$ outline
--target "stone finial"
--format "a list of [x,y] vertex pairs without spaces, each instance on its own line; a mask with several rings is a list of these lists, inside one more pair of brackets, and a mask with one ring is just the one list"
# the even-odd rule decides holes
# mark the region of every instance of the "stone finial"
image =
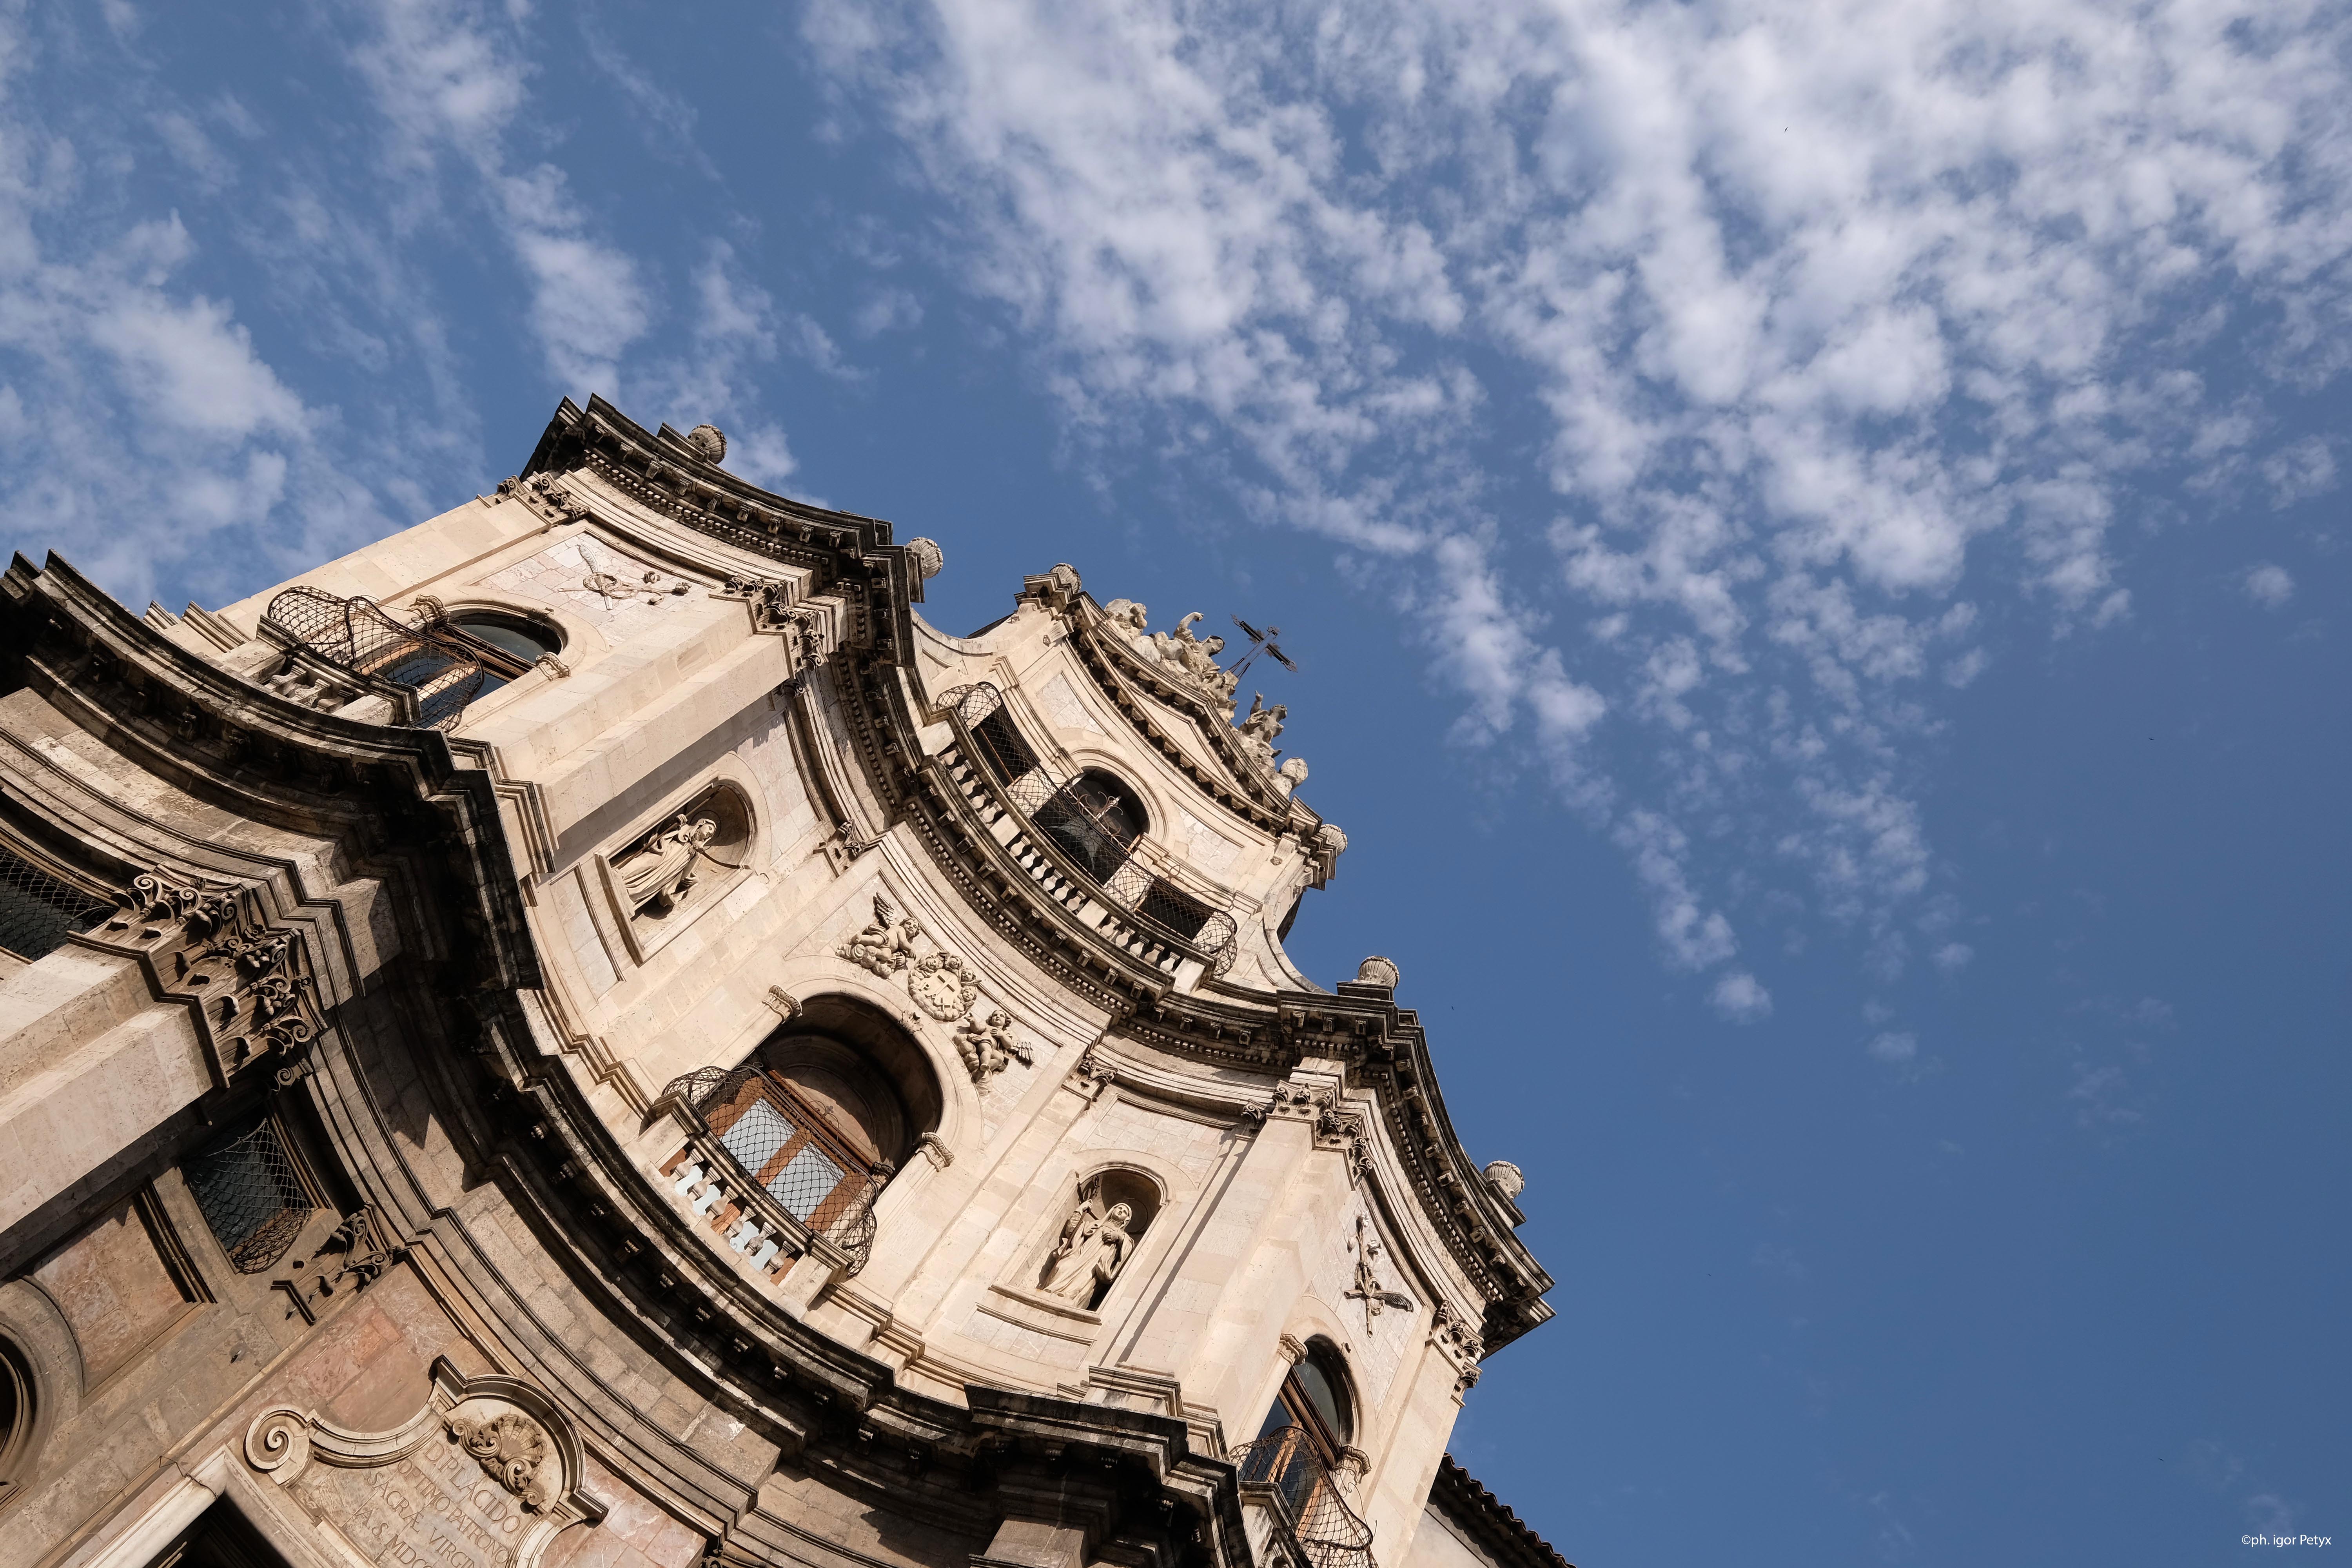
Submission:
[[1525,1178],[1521,1168],[1508,1161],[1496,1161],[1488,1163],[1484,1169],[1486,1180],[1505,1197],[1515,1201],[1525,1189]]
[[936,542],[927,537],[917,537],[908,542],[906,549],[916,564],[921,578],[927,580],[936,575],[942,570],[944,563],[943,551]]
[[1363,959],[1356,977],[1356,984],[1382,986],[1393,990],[1401,981],[1401,972],[1393,962],[1384,957],[1375,955]]
[[685,437],[686,442],[713,464],[723,463],[727,448],[725,435],[714,425],[704,423],[694,427]]

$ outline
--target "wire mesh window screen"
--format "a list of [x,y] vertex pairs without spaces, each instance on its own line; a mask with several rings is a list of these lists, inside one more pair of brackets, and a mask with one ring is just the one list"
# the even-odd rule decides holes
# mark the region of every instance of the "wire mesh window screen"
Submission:
[[1318,1568],[1373,1568],[1371,1528],[1347,1504],[1328,1465],[1303,1427],[1294,1425],[1271,1430],[1232,1454],[1243,1484],[1270,1486],[1281,1497],[1304,1554]]
[[872,1184],[874,1171],[786,1084],[756,1070],[730,1084],[723,1084],[704,1102],[703,1112],[728,1154],[790,1213],[814,1230],[824,1230]]
[[293,1243],[311,1212],[311,1205],[274,1122],[265,1120],[246,1134],[190,1160],[184,1167],[185,1177],[210,1229],[240,1272],[257,1273],[273,1265]]
[[1015,729],[1008,713],[999,705],[971,730],[990,767],[1002,780],[1016,780],[1036,770],[1040,763],[1034,752]]
[[1137,906],[1137,911],[1189,943],[1195,941],[1215,914],[1209,907],[1160,879],[1152,879]]
[[0,946],[15,956],[32,962],[59,947],[68,932],[86,931],[111,906],[87,893],[5,847],[0,847]]
[[1107,776],[1091,771],[1060,789],[1031,814],[1034,824],[1097,882],[1107,885],[1126,865],[1131,847],[1141,832],[1141,816],[1133,802]]
[[469,702],[502,685],[521,668],[517,661],[494,655],[488,664],[474,639],[449,636],[429,626],[406,625],[365,596],[339,597],[299,584],[273,597],[264,617],[326,658],[356,674],[379,677],[416,692],[424,728],[449,728]]

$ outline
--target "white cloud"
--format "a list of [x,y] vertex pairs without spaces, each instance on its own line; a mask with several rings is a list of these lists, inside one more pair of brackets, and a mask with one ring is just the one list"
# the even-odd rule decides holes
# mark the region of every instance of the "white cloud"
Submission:
[[1745,971],[1734,971],[1722,974],[1711,994],[1711,1005],[1717,1015],[1731,1022],[1746,1023],[1758,1021],[1771,1015],[1772,1004],[1769,992],[1752,974]]
[[[1832,914],[1897,963],[1886,925],[1932,881],[1927,826],[1907,786],[1937,698],[1986,668],[1977,598],[2021,599],[2057,634],[2115,626],[2132,606],[2113,525],[2138,489],[2245,464],[2272,382],[2315,384],[2352,363],[2352,100],[2344,13],[2299,0],[2252,13],[2178,0],[2120,11],[2084,0],[1673,6],[1610,0],[1371,4],[1332,14],[1129,0],[1087,9],[977,0],[888,9],[820,0],[803,31],[851,104],[877,110],[965,220],[960,270],[1022,322],[1075,432],[1112,467],[1224,437],[1202,481],[1232,484],[1248,517],[1303,526],[1443,584],[1405,595],[1464,698],[1465,742],[1539,739],[1561,784],[1633,858],[1670,963],[1702,969],[1732,959],[1733,846],[1774,843]],[[1540,418],[1540,466],[1496,477],[1479,441],[1504,412]],[[1561,500],[1542,531],[1495,522],[1492,495],[1533,478]],[[2273,496],[2333,479],[2326,448],[2301,443],[2264,461]],[[1594,636],[1552,640],[1549,596],[1528,573],[1547,549]],[[2204,389],[2213,344],[2235,344],[2253,393],[2218,407]]]
[[2262,473],[2275,509],[2283,509],[2334,489],[2337,478],[2336,464],[2327,442],[2318,436],[2305,437],[2270,455],[2262,464]]
[[373,33],[352,55],[394,134],[386,153],[389,170],[405,179],[407,204],[421,214],[436,205],[440,158],[451,155],[493,213],[490,228],[505,240],[532,287],[530,318],[551,375],[572,395],[619,390],[620,358],[651,325],[651,303],[631,257],[592,235],[561,170],[547,162],[519,168],[507,147],[509,127],[525,104],[532,64],[487,8],[456,0],[377,0]]
[[1973,949],[1969,945],[1956,942],[1942,944],[1935,950],[1932,959],[1937,968],[1947,974],[1956,973],[1969,965],[1975,956]]
[[1883,1032],[1873,1038],[1867,1048],[1870,1055],[1877,1060],[1893,1065],[1905,1065],[1912,1062],[1917,1058],[1918,1048],[1916,1035],[1906,1032]]
[[2269,563],[2261,563],[2246,569],[2242,577],[2242,587],[2247,597],[2263,608],[2275,610],[2284,606],[2293,596],[2295,585],[2292,575],[2282,567]]

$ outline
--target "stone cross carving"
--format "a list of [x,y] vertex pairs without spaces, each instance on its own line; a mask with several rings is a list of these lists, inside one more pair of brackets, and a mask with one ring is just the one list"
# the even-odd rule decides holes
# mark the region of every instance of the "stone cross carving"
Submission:
[[698,861],[718,832],[717,820],[709,817],[692,818],[683,811],[675,819],[656,828],[613,860],[612,865],[635,913],[666,913],[685,898],[694,884]]
[[1125,1201],[1112,1204],[1107,1213],[1097,1213],[1091,1196],[1080,1201],[1063,1227],[1059,1243],[1049,1259],[1040,1287],[1044,1292],[1086,1308],[1093,1304],[1097,1286],[1106,1287],[1116,1279],[1132,1253],[1133,1238],[1126,1227],[1132,1222],[1133,1209]]
[[1369,1222],[1363,1215],[1357,1215],[1355,1247],[1357,1256],[1353,1285],[1342,1293],[1348,1298],[1363,1301],[1368,1331],[1385,1307],[1411,1311],[1416,1305],[1412,1297],[1386,1287],[1378,1279],[1375,1265],[1382,1247],[1370,1233]]

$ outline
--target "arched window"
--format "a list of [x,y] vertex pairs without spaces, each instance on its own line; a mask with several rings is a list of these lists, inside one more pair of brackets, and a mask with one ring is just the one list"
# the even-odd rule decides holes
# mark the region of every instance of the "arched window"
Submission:
[[1339,1488],[1339,1463],[1353,1434],[1355,1414],[1342,1359],[1330,1342],[1317,1338],[1290,1370],[1255,1440],[1237,1453],[1242,1483],[1270,1488],[1280,1496],[1302,1547],[1319,1568],[1370,1568],[1370,1529],[1349,1509]]
[[1033,815],[1034,823],[1097,882],[1107,884],[1125,863],[1133,843],[1145,832],[1149,819],[1135,791],[1109,773],[1090,768],[1050,796]]
[[1335,1465],[1353,1434],[1353,1414],[1342,1362],[1336,1349],[1324,1340],[1310,1341],[1306,1355],[1293,1365],[1261,1427],[1261,1437],[1289,1427],[1297,1427],[1326,1465]]
[[23,1475],[30,1470],[29,1461],[37,1413],[35,1386],[28,1363],[13,1342],[0,1338],[0,1508],[5,1508],[20,1486]]
[[185,1163],[183,1174],[216,1240],[240,1272],[256,1273],[268,1269],[289,1250],[317,1206],[275,1119],[265,1113],[247,1120],[240,1129]]
[[797,1219],[821,1234],[869,1210],[872,1200],[939,1123],[944,1102],[937,1079],[914,1039],[885,1013],[852,997],[826,996],[809,1000],[799,1016],[775,1032],[742,1068],[726,1075],[697,1105],[732,1160]]

